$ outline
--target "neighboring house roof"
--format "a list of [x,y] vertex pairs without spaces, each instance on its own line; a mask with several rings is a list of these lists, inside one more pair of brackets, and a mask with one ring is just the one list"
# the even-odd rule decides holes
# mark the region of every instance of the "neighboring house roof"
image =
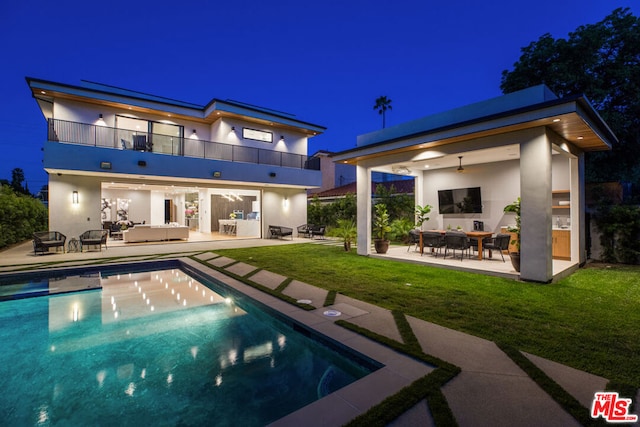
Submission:
[[[325,131],[325,127],[300,120],[291,114],[230,100],[213,99],[206,105],[195,104],[98,83],[83,80],[80,86],[54,82],[28,77],[26,79],[34,97],[40,103],[50,103],[54,97],[80,101],[119,108],[125,107],[145,112],[152,111],[170,114],[175,117],[181,117],[187,120],[193,120],[205,123],[212,123],[222,117],[234,117],[253,121],[271,126],[275,123],[294,128],[310,136],[316,135]],[[42,107],[43,112],[47,115],[48,108]]]
[[[343,197],[349,194],[356,194],[357,182],[348,184],[321,192],[312,194],[307,197],[312,198],[316,196],[321,199],[333,199]],[[395,181],[377,182],[372,182],[372,194],[375,194],[375,191],[378,185],[383,185],[388,189],[393,185],[396,190],[394,194],[413,194],[415,181],[413,180],[393,180]]]

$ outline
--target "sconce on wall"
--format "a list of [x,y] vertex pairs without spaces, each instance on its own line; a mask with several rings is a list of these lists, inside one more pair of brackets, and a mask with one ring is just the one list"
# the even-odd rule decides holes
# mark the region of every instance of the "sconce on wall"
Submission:
[[232,126],[230,130],[228,135],[229,137],[234,136],[235,136],[235,126]]
[[195,129],[194,128],[190,137],[190,139],[198,139],[198,137]]
[[286,195],[283,200],[283,208],[287,209],[289,205],[288,198]]
[[79,198],[78,191],[74,190],[72,193],[72,204],[77,205],[79,204]]
[[279,141],[281,142],[285,142],[284,136],[281,136]]
[[103,118],[103,114],[99,114],[99,117],[97,121],[97,125],[102,126],[106,126],[106,123]]

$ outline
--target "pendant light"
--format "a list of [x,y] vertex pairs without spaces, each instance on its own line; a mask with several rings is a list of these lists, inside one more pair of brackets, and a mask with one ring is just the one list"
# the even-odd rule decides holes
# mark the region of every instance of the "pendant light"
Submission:
[[459,160],[459,167],[457,169],[457,173],[462,173],[464,172],[464,168],[463,168],[461,163],[462,159],[463,156],[458,156]]

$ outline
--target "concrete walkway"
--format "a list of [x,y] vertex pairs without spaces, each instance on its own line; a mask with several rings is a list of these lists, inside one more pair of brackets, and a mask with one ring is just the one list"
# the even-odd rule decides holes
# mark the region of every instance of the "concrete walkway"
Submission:
[[[459,426],[576,426],[581,425],[565,411],[492,342],[408,316],[408,321],[424,353],[437,357],[461,368],[461,373],[443,387],[443,392]],[[215,250],[229,248],[283,244],[288,242],[268,240],[223,241],[156,245],[142,245],[113,248],[100,252],[57,254],[33,257],[30,244],[21,245],[0,253],[0,273],[42,267],[44,262],[62,262],[60,266],[89,264],[105,257],[116,257],[127,260],[155,259],[158,252],[193,256],[214,267],[221,268],[273,290],[278,287],[288,278],[216,255]],[[298,300],[307,300],[318,312],[330,309],[341,312],[343,316],[336,316],[333,320],[342,318],[363,328],[397,341],[403,342],[390,311],[339,294],[331,307],[323,307],[327,291],[293,279],[281,293]],[[604,390],[608,380],[532,355],[524,355],[578,400],[588,411],[595,392]],[[394,422],[392,426],[428,426],[434,424],[424,400]]]

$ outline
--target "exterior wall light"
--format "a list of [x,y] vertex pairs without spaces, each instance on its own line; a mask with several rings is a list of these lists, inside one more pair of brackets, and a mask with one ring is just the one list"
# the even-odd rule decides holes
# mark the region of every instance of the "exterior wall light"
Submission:
[[283,208],[286,209],[289,207],[288,197],[286,196],[285,195],[283,202]]
[[190,139],[198,139],[198,137],[195,129],[194,128],[190,137]]
[[285,142],[285,140],[284,136],[281,136],[279,141],[281,142]]
[[73,205],[78,205],[79,203],[79,198],[78,191],[74,190],[72,194],[72,201]]
[[99,114],[99,117],[96,123],[99,126],[106,126],[106,123],[103,118],[103,114]]

